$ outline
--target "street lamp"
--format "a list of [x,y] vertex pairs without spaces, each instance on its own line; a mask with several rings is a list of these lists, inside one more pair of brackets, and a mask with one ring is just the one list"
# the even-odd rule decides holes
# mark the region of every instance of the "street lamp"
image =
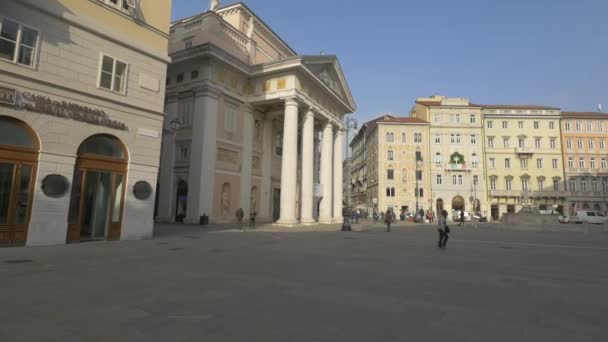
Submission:
[[[357,120],[351,117],[347,117],[345,120],[346,138],[346,159],[350,158],[349,157],[350,146],[350,130],[358,130],[358,124]],[[348,185],[347,194],[346,205],[349,209],[351,205],[351,181],[352,173],[351,175],[352,165],[352,159],[348,166],[349,170],[348,171],[349,180],[348,181],[349,187]]]
[[423,161],[421,160],[417,160],[416,163],[416,178],[415,191],[416,207],[416,211],[415,215],[418,215],[419,211],[419,182],[418,182],[420,177],[421,179],[423,165]]

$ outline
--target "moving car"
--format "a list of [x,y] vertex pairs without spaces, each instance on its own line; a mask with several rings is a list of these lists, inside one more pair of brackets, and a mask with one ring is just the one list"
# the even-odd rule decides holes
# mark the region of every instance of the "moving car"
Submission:
[[608,217],[607,217],[600,213],[595,211],[580,210],[576,212],[576,217],[581,220],[580,221],[584,223],[599,224],[604,224],[608,222]]

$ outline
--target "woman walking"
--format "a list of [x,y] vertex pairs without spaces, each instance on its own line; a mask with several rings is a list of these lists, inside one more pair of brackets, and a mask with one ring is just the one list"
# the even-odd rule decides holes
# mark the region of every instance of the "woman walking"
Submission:
[[438,223],[439,229],[438,227],[439,236],[438,247],[441,248],[446,248],[446,245],[449,238],[448,234],[450,233],[450,230],[447,224],[447,218],[448,212],[444,210],[440,214],[438,218]]

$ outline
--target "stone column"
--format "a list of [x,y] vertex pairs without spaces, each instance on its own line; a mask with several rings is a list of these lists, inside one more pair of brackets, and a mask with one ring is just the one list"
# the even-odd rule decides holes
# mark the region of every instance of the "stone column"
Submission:
[[301,192],[302,196],[301,201],[301,223],[306,224],[312,224],[316,221],[313,218],[313,202],[314,190],[313,186],[314,164],[314,112],[310,108],[306,114],[304,121],[302,139],[302,179]]
[[214,221],[213,212],[213,201],[215,197],[215,171],[217,148],[217,128],[218,102],[219,92],[210,88],[196,89],[195,109],[193,117],[191,153],[188,186],[187,216],[184,223],[193,224],[199,224],[199,217],[205,214],[209,216],[212,223]]
[[293,225],[297,223],[296,207],[297,173],[298,141],[298,102],[293,98],[285,99],[285,111],[284,118],[283,141],[281,180],[281,197],[280,201],[281,205],[279,222],[276,222],[280,225]]
[[333,127],[331,122],[328,122],[325,126],[323,132],[321,152],[321,183],[323,195],[320,205],[320,213],[319,222],[323,224],[329,224],[333,223],[333,217],[332,213],[333,205],[333,199],[332,195],[333,189],[333,184],[332,180],[333,176],[332,168],[333,142]]
[[245,104],[247,105],[242,106],[243,120],[243,137],[242,160],[241,178],[240,199],[240,206],[243,210],[245,215],[245,219],[249,218],[251,207],[252,172],[253,144],[253,140],[254,120],[251,105]]
[[[174,181],[174,176],[175,154],[176,151],[175,136],[166,130],[163,134],[161,153],[158,194],[158,215],[157,219],[159,222],[170,223],[174,222],[176,192]],[[167,98],[166,113],[166,117],[164,125],[164,129],[169,130],[172,121],[177,119],[178,111],[178,102],[176,97]]]
[[334,144],[333,159],[334,163],[333,172],[333,209],[334,221],[337,223],[343,223],[342,208],[343,210],[343,170],[344,150],[343,146],[344,130],[339,128],[336,133],[334,139]]
[[260,206],[259,204],[260,211],[258,214],[258,219],[271,221],[272,219],[271,201],[272,191],[271,187],[272,161],[273,149],[272,151],[273,131],[273,126],[272,119],[267,114],[263,121],[263,145],[262,168],[262,183]]

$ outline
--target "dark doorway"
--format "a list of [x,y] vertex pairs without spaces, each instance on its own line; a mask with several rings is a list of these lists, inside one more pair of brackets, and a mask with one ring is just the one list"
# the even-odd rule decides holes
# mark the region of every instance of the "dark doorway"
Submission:
[[273,196],[273,222],[275,222],[279,220],[280,216],[280,210],[281,190],[279,189],[274,189]]
[[492,205],[491,208],[491,214],[492,220],[499,220],[499,206],[497,205]]
[[507,205],[507,213],[511,214],[515,213],[515,205]]
[[465,211],[465,201],[463,197],[459,196],[455,196],[452,201],[452,210],[455,211]]
[[176,205],[176,211],[175,218],[176,222],[183,222],[187,214],[188,189],[188,185],[185,181],[181,180],[178,184],[177,190]]
[[444,203],[442,199],[437,199],[436,204],[436,213],[441,213],[444,209]]

